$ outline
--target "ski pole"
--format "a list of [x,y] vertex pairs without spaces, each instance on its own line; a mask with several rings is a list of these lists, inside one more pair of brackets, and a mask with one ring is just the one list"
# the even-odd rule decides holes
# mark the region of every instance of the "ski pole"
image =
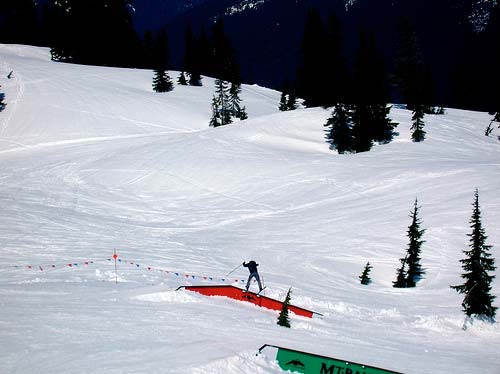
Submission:
[[228,276],[242,266],[242,264],[239,264],[238,266],[224,276],[228,277],[226,276]]

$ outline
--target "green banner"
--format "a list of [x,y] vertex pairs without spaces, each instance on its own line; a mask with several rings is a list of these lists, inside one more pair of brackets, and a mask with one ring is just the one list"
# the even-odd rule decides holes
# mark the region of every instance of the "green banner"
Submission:
[[396,372],[345,361],[293,350],[286,349],[286,348],[277,347],[278,351],[276,358],[280,367],[284,370],[307,374],[401,374]]

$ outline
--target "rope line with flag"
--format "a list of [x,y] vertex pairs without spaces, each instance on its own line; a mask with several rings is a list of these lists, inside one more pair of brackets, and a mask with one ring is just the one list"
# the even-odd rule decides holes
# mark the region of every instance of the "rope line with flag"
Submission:
[[24,270],[44,272],[53,271],[64,269],[74,269],[85,268],[91,266],[97,267],[101,264],[107,263],[114,265],[127,265],[139,270],[162,273],[164,275],[170,275],[176,277],[183,277],[189,279],[213,282],[236,283],[244,284],[247,280],[245,279],[224,276],[204,275],[205,274],[200,275],[195,272],[188,272],[143,264],[133,260],[123,259],[115,253],[110,257],[105,259],[93,260],[83,260],[56,262],[39,264],[17,265],[11,267],[18,270]]

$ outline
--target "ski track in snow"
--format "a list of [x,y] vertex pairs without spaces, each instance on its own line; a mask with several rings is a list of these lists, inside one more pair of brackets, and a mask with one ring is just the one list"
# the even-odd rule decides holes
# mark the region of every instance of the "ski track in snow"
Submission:
[[[0,372],[15,373],[281,373],[273,357],[256,354],[259,347],[268,343],[408,373],[499,373],[500,325],[477,321],[463,331],[462,297],[448,287],[461,281],[460,260],[467,245],[474,188],[479,188],[484,227],[495,258],[500,259],[500,233],[495,229],[500,221],[500,142],[482,135],[490,119],[487,114],[449,109],[445,116],[425,116],[427,140],[419,144],[410,142],[411,113],[397,107],[390,111],[400,134],[388,145],[375,145],[371,153],[337,156],[324,141],[324,126],[330,112],[317,108],[278,113],[279,92],[256,86],[243,86],[242,98],[250,119],[217,130],[208,127],[213,80],[204,76],[202,88],[176,86],[170,94],[151,93],[151,71],[52,63],[47,49],[0,44],[0,80],[8,105],[0,115],[0,241]],[[324,314],[312,319],[291,315],[291,330],[276,326],[277,312],[222,297],[211,298],[176,288],[185,284],[214,284],[202,276],[227,279],[228,284],[243,286],[248,274],[243,267],[226,276],[237,264],[254,258],[259,264],[267,296],[282,300],[291,286],[293,304]],[[418,196],[426,242],[421,253],[426,274],[415,289],[392,289],[397,266],[406,249],[409,212]],[[367,261],[373,265],[371,286],[360,286],[358,277]],[[116,275],[111,257],[116,248],[120,260]],[[498,302],[500,295],[497,278],[492,286]],[[14,69],[14,80],[3,78]]]

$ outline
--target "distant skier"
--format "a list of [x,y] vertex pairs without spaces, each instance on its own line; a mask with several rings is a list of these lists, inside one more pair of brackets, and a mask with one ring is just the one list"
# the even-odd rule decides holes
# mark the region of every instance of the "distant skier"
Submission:
[[246,286],[246,291],[247,293],[250,286],[251,278],[255,278],[258,283],[259,287],[259,293],[263,290],[262,283],[261,285],[260,277],[258,273],[257,268],[259,266],[255,261],[251,260],[249,263],[243,262],[243,266],[248,268],[248,269],[250,273]]
[[7,76],[8,79],[12,79],[13,77],[13,71],[10,71],[10,72]]

